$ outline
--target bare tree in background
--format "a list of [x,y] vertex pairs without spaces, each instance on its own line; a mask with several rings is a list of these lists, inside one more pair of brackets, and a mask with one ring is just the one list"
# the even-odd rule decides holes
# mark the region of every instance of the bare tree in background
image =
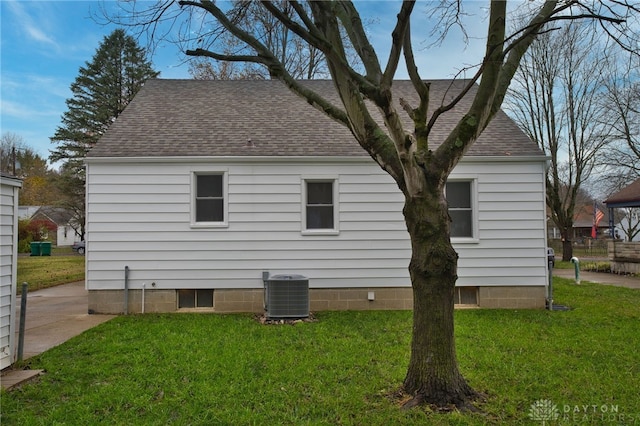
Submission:
[[612,142],[603,156],[609,169],[606,174],[607,180],[610,185],[607,189],[610,191],[619,189],[640,177],[640,62],[637,57],[632,56],[629,61],[622,61],[618,55],[618,60],[611,64],[614,77],[608,81],[605,99],[605,106],[607,110],[605,120]]
[[[288,73],[295,79],[331,78],[323,53],[317,48],[305,42],[283,23],[257,2],[242,0],[233,0],[231,9],[228,13],[230,20],[260,41],[283,65]],[[245,62],[241,63],[226,61],[212,62],[211,58],[200,56],[190,60],[189,72],[194,79],[202,80],[253,79],[270,79],[269,70],[260,64]],[[209,38],[200,37],[197,42],[201,47],[208,43],[206,50],[218,50],[230,57],[250,53],[250,49],[229,32],[224,32]],[[286,0],[273,0],[274,5],[291,21],[297,21],[297,15],[294,9]],[[301,4],[307,14],[310,14],[310,6]]]
[[610,140],[603,122],[606,112],[602,98],[607,82],[609,69],[606,58],[607,52],[593,46],[599,46],[599,38],[586,23],[579,21],[570,21],[562,24],[552,23],[545,27],[548,31],[540,35],[524,56],[509,94],[507,105],[520,126],[550,158],[550,164],[546,176],[546,201],[553,222],[560,231],[563,244],[563,260],[569,261],[573,255],[573,226],[580,190],[592,173],[599,157]]
[[623,238],[627,241],[633,241],[636,237],[640,236],[640,208],[621,208],[617,209],[623,214],[619,222],[619,225],[623,233]]
[[[277,3],[265,1],[259,3],[264,10],[311,48],[321,51],[341,102],[337,105],[308,89],[295,78],[277,52],[270,49],[264,40],[213,1],[182,0],[176,3],[163,1],[128,15],[158,38],[159,24],[166,20],[183,23],[186,37],[182,41],[193,46],[185,54],[232,62],[246,62],[266,67],[271,78],[277,79],[319,111],[347,127],[362,147],[382,169],[389,173],[405,196],[404,215],[412,247],[412,255],[409,266],[414,300],[411,355],[403,389],[413,396],[407,407],[421,403],[468,408],[477,395],[460,373],[456,357],[453,322],[454,288],[457,277],[457,255],[450,241],[450,222],[444,190],[447,177],[499,110],[520,61],[546,22],[551,20],[588,19],[624,42],[634,42],[624,38],[634,34],[624,25],[625,19],[636,19],[636,9],[621,5],[612,9],[598,2],[552,1],[525,5],[531,9],[528,22],[508,37],[507,1],[490,1],[485,56],[476,73],[453,100],[429,110],[430,87],[418,72],[413,53],[413,31],[410,24],[415,2],[409,1],[398,4],[397,20],[390,36],[392,44],[388,57],[382,62],[370,42],[355,4],[347,1],[312,1],[306,7],[296,1]],[[471,105],[451,133],[437,144],[430,137],[434,123],[468,94],[472,99]],[[393,78],[403,58],[419,101],[413,105],[401,100],[403,110],[396,109],[392,93]],[[210,50],[216,44],[206,42],[226,32],[234,36],[245,48],[237,54]],[[455,24],[464,12],[462,2],[456,2],[452,13],[443,15],[442,25]],[[400,115],[407,114],[413,121],[411,128],[404,128]],[[358,64],[351,62],[346,52],[351,48],[357,53]],[[384,118],[383,126],[372,117],[375,112]],[[419,39],[429,30],[421,27]],[[124,3],[125,7],[135,7],[136,3]]]

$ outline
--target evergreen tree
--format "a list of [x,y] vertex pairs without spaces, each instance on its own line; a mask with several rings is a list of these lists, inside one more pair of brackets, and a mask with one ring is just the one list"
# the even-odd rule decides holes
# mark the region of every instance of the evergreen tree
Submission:
[[[92,59],[79,69],[79,74],[70,87],[73,94],[66,102],[68,109],[62,116],[62,124],[57,128],[54,136],[49,139],[58,146],[51,152],[50,161],[62,161],[66,176],[62,190],[68,194],[84,193],[85,177],[83,160],[88,152],[134,97],[147,79],[156,77],[160,74],[154,70],[150,61],[146,60],[146,51],[137,44],[136,40],[121,29],[116,29],[103,40]],[[72,204],[81,203],[74,208],[81,215],[76,219],[81,220],[84,216],[84,197],[74,197],[69,200]]]

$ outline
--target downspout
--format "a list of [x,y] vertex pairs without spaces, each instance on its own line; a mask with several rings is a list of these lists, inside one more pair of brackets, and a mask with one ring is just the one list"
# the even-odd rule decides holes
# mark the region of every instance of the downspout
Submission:
[[128,313],[128,301],[129,281],[129,267],[125,265],[124,274],[125,272],[124,285],[124,314],[127,315]]

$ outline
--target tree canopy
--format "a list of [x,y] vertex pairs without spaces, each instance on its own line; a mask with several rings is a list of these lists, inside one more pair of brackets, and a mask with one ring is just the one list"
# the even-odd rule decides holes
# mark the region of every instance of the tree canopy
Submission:
[[85,177],[83,160],[88,152],[136,95],[147,79],[156,77],[160,74],[153,70],[151,62],[147,59],[146,50],[139,46],[135,38],[126,34],[123,29],[117,29],[104,38],[92,59],[79,69],[79,74],[70,86],[73,96],[66,101],[68,109],[62,116],[62,123],[50,139],[56,146],[49,157],[52,162],[61,161],[63,178],[59,180],[60,188],[66,195],[62,205],[76,212],[75,219],[80,229],[76,231],[84,238],[84,193]]
[[20,205],[53,205],[61,198],[55,183],[59,174],[49,166],[46,160],[29,147],[22,137],[14,133],[6,132],[1,137],[0,163],[2,172],[23,179],[23,183],[20,193]]
[[117,29],[104,38],[92,59],[79,69],[79,74],[71,85],[73,97],[66,100],[68,110],[62,115],[62,122],[51,139],[57,146],[52,152],[50,158],[53,162],[61,160],[75,164],[76,160],[84,158],[89,150],[134,97],[147,79],[156,77],[159,73],[153,70],[151,62],[147,61],[145,51],[132,36],[128,36],[123,29]]

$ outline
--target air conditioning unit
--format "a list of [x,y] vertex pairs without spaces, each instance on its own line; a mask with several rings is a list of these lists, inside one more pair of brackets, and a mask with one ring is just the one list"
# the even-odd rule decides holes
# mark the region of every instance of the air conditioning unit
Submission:
[[264,300],[267,319],[300,318],[304,318],[309,317],[309,289],[308,278],[301,275],[274,275],[264,280]]

